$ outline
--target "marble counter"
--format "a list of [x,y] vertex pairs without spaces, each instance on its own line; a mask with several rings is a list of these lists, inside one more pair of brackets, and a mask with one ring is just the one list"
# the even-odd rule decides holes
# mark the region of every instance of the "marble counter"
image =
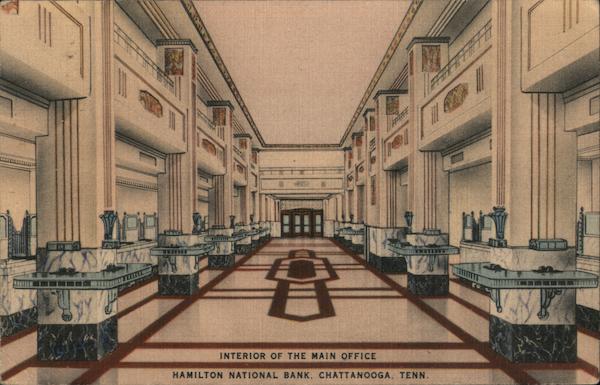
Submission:
[[598,287],[598,276],[590,273],[575,271],[558,271],[545,268],[532,271],[505,269],[501,266],[488,263],[466,263],[453,266],[454,274],[489,292],[490,296],[490,322],[489,337],[492,348],[513,362],[575,362],[577,358],[576,341],[577,337],[576,322],[576,288]]
[[368,235],[368,250],[366,258],[368,263],[376,268],[380,271],[386,273],[402,273],[406,272],[406,262],[405,258],[394,254],[388,247],[391,240],[406,241],[407,228],[391,228],[367,227]]
[[35,260],[20,260],[0,259],[0,335],[3,337],[9,336],[34,325],[37,323],[37,294],[36,290],[18,290],[13,288],[14,277],[20,275],[35,272],[36,266]]
[[79,272],[96,272],[104,270],[108,265],[120,263],[150,263],[156,266],[158,261],[150,255],[150,250],[156,246],[156,242],[146,241],[141,241],[128,244],[123,244],[118,248],[107,249],[95,248],[84,248],[80,250],[56,251],[45,251],[38,256],[37,263],[37,271],[42,272],[52,272],[57,271],[62,268],[72,268]]

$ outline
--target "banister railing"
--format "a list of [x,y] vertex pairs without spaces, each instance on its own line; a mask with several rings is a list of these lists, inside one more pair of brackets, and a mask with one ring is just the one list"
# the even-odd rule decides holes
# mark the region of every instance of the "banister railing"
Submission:
[[150,71],[159,82],[172,93],[175,94],[175,90],[174,81],[168,77],[168,75],[151,59],[149,55],[144,52],[143,49],[116,24],[114,24],[114,42],[120,46],[148,71]]
[[433,89],[447,78],[481,47],[483,43],[491,39],[492,35],[491,20],[490,20],[478,31],[475,34],[449,61],[431,80],[431,91]]

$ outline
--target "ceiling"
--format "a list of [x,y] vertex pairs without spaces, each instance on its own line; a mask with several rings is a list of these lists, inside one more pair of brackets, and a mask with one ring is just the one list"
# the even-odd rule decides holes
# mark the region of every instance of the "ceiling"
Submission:
[[349,1],[196,1],[196,6],[209,32],[266,142],[270,144],[295,144],[338,143],[352,115],[407,9],[410,1]]

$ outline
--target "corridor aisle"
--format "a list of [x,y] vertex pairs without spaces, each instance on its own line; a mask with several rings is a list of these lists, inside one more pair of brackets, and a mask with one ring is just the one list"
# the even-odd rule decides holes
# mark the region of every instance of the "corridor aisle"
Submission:
[[[119,325],[120,347],[101,362],[70,363],[69,369],[64,363],[39,362],[33,357],[12,372],[7,384],[32,383],[38,377],[54,383],[112,384],[231,384],[236,383],[277,384],[308,383],[339,384],[458,383],[515,383],[547,381],[553,378],[568,382],[588,382],[592,379],[584,364],[538,365],[517,365],[504,360],[491,351],[487,342],[488,318],[473,306],[465,307],[455,296],[418,299],[405,290],[406,275],[381,275],[366,267],[361,257],[349,254],[328,239],[296,238],[272,240],[254,255],[236,258],[236,266],[227,270],[203,270],[200,277],[202,288],[194,297],[148,297],[157,283],[151,283],[126,295]],[[1,349],[17,348],[19,340]]]

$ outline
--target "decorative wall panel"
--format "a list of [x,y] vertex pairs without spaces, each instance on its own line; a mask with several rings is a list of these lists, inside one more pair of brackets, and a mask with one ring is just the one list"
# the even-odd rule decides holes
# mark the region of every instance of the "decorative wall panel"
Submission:
[[139,100],[142,105],[145,109],[153,114],[159,118],[163,116],[163,109],[162,105],[159,100],[147,91],[141,89],[139,95]]
[[19,12],[19,0],[2,0],[4,1],[0,1],[0,10],[3,13],[10,15],[17,15]]
[[449,113],[455,110],[461,106],[464,102],[468,94],[468,83],[461,83],[449,91],[446,96],[444,100],[444,112]]
[[165,72],[167,75],[182,76],[184,73],[184,50],[181,48],[165,48]]
[[217,152],[216,151],[216,147],[213,143],[206,139],[203,139],[202,142],[202,147],[209,153],[214,156],[216,156]]
[[399,113],[399,97],[397,96],[387,96],[386,99],[386,115],[395,115]]
[[226,125],[226,109],[224,108],[217,107],[213,108],[213,123],[218,126],[222,126]]
[[439,45],[423,45],[422,48],[422,72],[437,72],[440,70],[441,62],[441,54]]

